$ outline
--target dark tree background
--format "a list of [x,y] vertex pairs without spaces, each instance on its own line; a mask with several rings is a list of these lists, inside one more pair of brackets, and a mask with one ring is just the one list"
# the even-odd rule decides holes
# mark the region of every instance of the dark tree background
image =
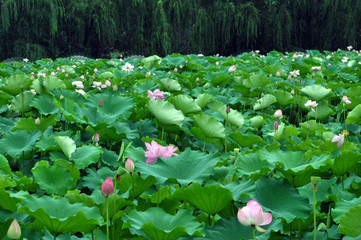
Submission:
[[256,0],[252,1],[236,0],[47,0],[0,0],[1,6],[0,31],[0,59],[15,57],[26,57],[33,60],[45,57],[63,57],[77,54],[92,57],[109,57],[112,52],[121,52],[127,55],[138,54],[147,56],[154,54],[162,56],[176,52],[184,54],[195,53],[229,55],[256,49],[266,52],[273,50],[284,51],[295,51],[305,49],[334,50],[351,45],[356,48],[361,46],[360,30],[361,24],[361,0]]

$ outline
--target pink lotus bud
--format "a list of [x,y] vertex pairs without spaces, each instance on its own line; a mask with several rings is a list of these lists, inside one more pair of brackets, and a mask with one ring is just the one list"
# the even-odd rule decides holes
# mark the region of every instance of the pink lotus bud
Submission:
[[125,165],[125,169],[130,173],[134,172],[134,166],[135,168],[133,161],[129,158],[127,158]]
[[20,89],[23,89],[24,88],[23,84],[20,84]]
[[98,106],[101,107],[104,105],[102,98],[100,98],[98,102]]
[[282,112],[282,110],[278,109],[274,114],[274,116],[280,119],[284,118],[283,117]]
[[294,89],[293,90],[292,88],[291,93],[293,96],[295,92],[294,93]]
[[21,229],[16,219],[14,219],[9,228],[7,233],[7,237],[10,239],[20,239],[21,235]]
[[95,143],[98,143],[100,139],[100,135],[98,133],[94,133],[96,134],[92,137],[92,141]]
[[275,124],[274,122],[273,127],[274,131],[278,130],[278,126],[279,126],[277,121],[275,121]]
[[117,85],[115,84],[113,84],[112,87],[113,91],[117,91],[118,89]]
[[41,121],[39,117],[37,119],[36,117],[35,123],[36,125],[40,125],[41,123]]
[[114,185],[112,180],[109,176],[103,183],[101,187],[101,193],[106,197],[114,193]]
[[98,71],[98,69],[96,68],[94,68],[94,73],[97,73]]
[[245,226],[254,226],[258,232],[265,232],[268,230],[263,229],[259,226],[270,224],[272,220],[272,214],[267,212],[263,212],[263,210],[259,203],[254,200],[250,200],[247,204],[246,206],[241,209],[239,208],[238,212],[237,217],[240,223]]
[[310,129],[310,123],[307,123],[307,124],[306,128],[309,129]]
[[232,65],[229,69],[228,71],[230,72],[234,72],[236,70],[236,66],[234,65]]
[[179,70],[176,68],[174,68],[174,72],[177,72]]
[[280,71],[277,71],[276,74],[277,77],[280,77],[281,76]]
[[227,106],[226,109],[226,113],[229,114],[230,112],[230,106]]

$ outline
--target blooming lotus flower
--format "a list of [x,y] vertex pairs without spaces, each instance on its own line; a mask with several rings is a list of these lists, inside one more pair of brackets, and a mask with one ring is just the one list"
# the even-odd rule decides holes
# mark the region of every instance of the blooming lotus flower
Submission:
[[14,219],[9,228],[7,233],[7,237],[10,239],[20,239],[21,235],[21,229],[16,219]]
[[347,96],[343,96],[342,100],[344,103],[345,104],[351,104],[351,101],[349,101]]
[[130,72],[134,71],[134,66],[127,62],[122,68],[122,71],[129,71],[127,72],[132,71]]
[[299,70],[294,70],[290,72],[290,76],[295,78],[300,75],[300,74]]
[[232,65],[229,69],[228,71],[230,72],[234,72],[236,70],[236,66],[234,65]]
[[76,89],[75,91],[82,95],[85,95],[87,93],[81,89]]
[[321,66],[314,66],[310,69],[313,71],[320,71],[321,70]]
[[350,51],[354,48],[352,46],[347,46],[348,51]]
[[311,108],[312,111],[315,112],[314,108],[319,104],[315,101],[308,100],[304,105],[305,107],[310,108]]
[[114,193],[114,185],[112,180],[109,176],[103,183],[101,189],[101,193],[106,197]]
[[282,112],[282,110],[278,109],[274,114],[274,116],[280,119],[284,118],[283,117]]
[[129,158],[127,158],[125,165],[125,169],[130,173],[134,172],[134,166],[135,168],[133,161]]
[[149,90],[148,91],[148,96],[151,100],[155,100],[160,99],[160,100],[165,99],[164,94],[164,92],[163,92],[158,89],[154,90],[153,92]]
[[154,162],[157,161],[158,157],[159,156],[163,158],[167,158],[172,156],[173,155],[179,155],[175,153],[174,152],[179,148],[177,147],[173,148],[175,147],[173,145],[166,147],[163,146],[158,144],[158,143],[153,140],[152,140],[151,144],[147,143],[148,142],[145,143],[146,147],[149,150],[144,153],[145,157],[147,157],[146,164],[149,164]]
[[265,232],[268,231],[258,226],[260,226],[269,224],[272,220],[272,214],[267,212],[263,212],[262,207],[254,200],[250,200],[247,204],[246,206],[241,209],[239,208],[238,212],[237,217],[240,223],[245,226],[254,226],[258,232]]
[[339,149],[344,143],[344,136],[345,138],[344,134],[338,134],[340,135],[335,135],[331,141],[332,142],[337,142],[337,148]]

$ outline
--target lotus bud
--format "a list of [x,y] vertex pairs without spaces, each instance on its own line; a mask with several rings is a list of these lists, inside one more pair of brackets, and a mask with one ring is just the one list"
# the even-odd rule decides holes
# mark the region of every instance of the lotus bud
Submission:
[[101,189],[101,193],[106,197],[114,193],[114,185],[112,180],[109,176],[103,183]]
[[94,133],[96,134],[92,137],[92,141],[95,143],[98,143],[100,139],[100,135],[98,133]]
[[112,87],[113,91],[117,91],[118,89],[117,85],[115,84],[113,84]]
[[277,77],[280,77],[281,76],[280,71],[277,71],[276,74]]
[[309,129],[310,129],[310,123],[307,123],[307,124],[306,128]]
[[273,127],[274,131],[278,130],[278,126],[279,126],[277,121],[275,121],[275,124],[274,122]]
[[230,106],[227,106],[226,109],[226,113],[229,114],[230,112]]
[[35,123],[36,125],[40,125],[41,124],[41,120],[38,116],[38,118],[36,118]]
[[23,89],[24,88],[23,84],[20,84],[20,89]]
[[10,239],[20,239],[21,235],[21,229],[16,219],[14,219],[9,228],[7,233],[7,237]]
[[234,148],[234,151],[236,154],[239,153],[240,149],[238,148]]
[[102,98],[100,98],[98,102],[98,106],[101,107],[104,105]]
[[294,89],[293,90],[292,88],[291,93],[293,96],[295,92],[294,93]]
[[134,165],[133,161],[129,158],[127,158],[125,165],[125,169],[130,173],[134,172]]

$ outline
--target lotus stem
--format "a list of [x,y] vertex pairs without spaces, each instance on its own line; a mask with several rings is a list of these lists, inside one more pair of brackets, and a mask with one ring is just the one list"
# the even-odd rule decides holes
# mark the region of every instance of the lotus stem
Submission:
[[347,132],[347,128],[346,117],[346,111],[345,106],[343,107],[344,111],[344,119],[345,125],[345,129]]
[[106,212],[106,220],[107,236],[107,240],[109,240],[109,214],[108,203],[107,198],[108,200],[107,196],[105,200]]
[[227,127],[228,113],[227,116],[225,120],[225,137],[224,141],[225,149],[225,153],[227,153]]
[[204,154],[206,143],[206,139],[204,140],[203,151],[202,151]]
[[115,239],[115,223],[114,218],[116,214],[116,195],[117,179],[115,179],[114,184],[115,184],[114,188],[114,192],[113,194],[114,198],[114,202],[113,217],[113,223],[112,227],[113,239]]
[[22,118],[24,118],[24,95],[22,90],[21,94],[22,102]]
[[157,207],[159,207],[160,201],[160,184],[158,184],[158,188],[157,197]]
[[252,227],[253,237],[254,240],[256,240],[256,236],[255,227]]
[[162,132],[161,139],[163,142],[164,130],[164,126],[162,126]]
[[314,186],[313,188],[313,200],[314,216],[314,240],[316,240],[317,236],[317,232],[316,219],[316,190]]

